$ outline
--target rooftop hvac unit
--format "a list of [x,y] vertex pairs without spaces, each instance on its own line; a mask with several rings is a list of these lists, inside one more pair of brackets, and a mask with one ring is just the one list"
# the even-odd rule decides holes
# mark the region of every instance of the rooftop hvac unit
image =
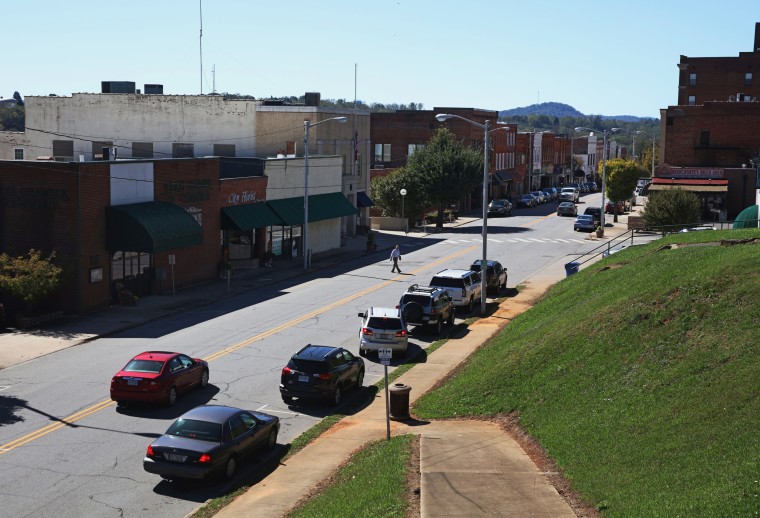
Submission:
[[162,95],[163,93],[163,85],[159,84],[144,84],[144,93],[147,94],[157,94]]
[[101,93],[122,93],[135,94],[135,82],[125,81],[101,81]]

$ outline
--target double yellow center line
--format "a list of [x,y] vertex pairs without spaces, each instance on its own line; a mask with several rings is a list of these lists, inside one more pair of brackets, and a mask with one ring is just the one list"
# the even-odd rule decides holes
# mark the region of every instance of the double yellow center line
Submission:
[[[211,362],[243,348],[255,342],[262,340],[290,327],[295,326],[330,310],[394,283],[403,276],[397,276],[389,280],[385,281],[356,293],[287,322],[233,345],[220,350],[208,356],[205,360]],[[115,404],[112,400],[106,399],[28,434],[0,446],[0,456],[26,444],[67,426],[71,426],[76,422]],[[412,271],[415,274],[425,271],[459,256],[463,255],[477,248],[477,246],[470,246]]]

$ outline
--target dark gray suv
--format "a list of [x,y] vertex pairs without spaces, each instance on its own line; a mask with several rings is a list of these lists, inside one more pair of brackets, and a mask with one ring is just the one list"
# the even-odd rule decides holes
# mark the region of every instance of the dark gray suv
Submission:
[[421,326],[426,325],[435,329],[437,333],[441,332],[444,324],[453,325],[455,316],[455,310],[453,302],[447,291],[444,288],[412,284],[401,297],[399,305],[408,325]]
[[343,392],[353,387],[362,388],[365,370],[364,361],[343,348],[308,344],[293,355],[281,373],[280,393],[284,403],[291,403],[293,398],[314,399],[323,399],[331,402],[337,406],[341,400]]

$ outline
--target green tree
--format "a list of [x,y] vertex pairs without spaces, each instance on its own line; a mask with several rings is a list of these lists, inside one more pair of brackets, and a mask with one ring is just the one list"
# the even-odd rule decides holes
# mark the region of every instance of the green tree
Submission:
[[[606,180],[605,180],[607,195],[611,202],[616,202],[623,201],[631,198],[639,177],[646,176],[646,171],[641,169],[633,160],[613,159],[606,162]],[[614,203],[614,221],[617,222],[617,205]]]
[[467,193],[482,182],[483,160],[482,152],[469,147],[457,139],[454,134],[445,128],[439,128],[424,148],[415,152],[409,159],[406,167],[410,174],[420,177],[422,185],[430,202],[438,207],[437,227],[442,229],[444,210],[445,206],[461,199]]
[[[386,176],[373,179],[370,186],[370,194],[374,203],[381,208],[385,216],[401,217],[403,203],[403,216],[413,222],[424,217],[424,212],[430,205],[421,177],[413,174],[405,167],[401,167]],[[402,202],[401,189],[406,189],[407,193]]]
[[699,197],[692,192],[679,189],[671,189],[663,191],[650,192],[648,200],[641,214],[647,228],[653,228],[671,226],[675,230],[692,226],[700,221],[701,205]]
[[32,249],[27,256],[12,257],[4,253],[0,254],[0,291],[23,301],[26,311],[32,313],[40,307],[41,303],[59,288],[62,269],[54,263],[55,257],[54,251],[48,258],[42,258],[40,251]]

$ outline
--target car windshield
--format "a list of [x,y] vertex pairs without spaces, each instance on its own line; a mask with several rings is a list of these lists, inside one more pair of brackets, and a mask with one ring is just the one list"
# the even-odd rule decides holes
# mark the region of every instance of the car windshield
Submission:
[[397,330],[404,328],[399,318],[373,317],[371,317],[367,323],[367,327],[375,329],[386,330]]
[[505,202],[501,201],[491,201],[489,205],[489,206],[494,207],[500,207],[505,205]]
[[148,360],[132,359],[123,370],[129,372],[154,373],[160,373],[165,362],[154,360]]
[[220,442],[222,428],[221,424],[197,420],[180,418],[172,424],[170,428],[167,430],[166,435],[185,437],[207,441],[216,442]]
[[326,373],[328,370],[327,362],[307,360],[298,358],[291,358],[288,364],[288,367],[294,370],[310,374]]
[[590,215],[580,215],[576,218],[579,220],[591,220],[592,218],[592,216]]
[[463,285],[463,280],[459,279],[443,277],[434,277],[429,284],[432,286],[437,286],[455,288],[461,288]]

